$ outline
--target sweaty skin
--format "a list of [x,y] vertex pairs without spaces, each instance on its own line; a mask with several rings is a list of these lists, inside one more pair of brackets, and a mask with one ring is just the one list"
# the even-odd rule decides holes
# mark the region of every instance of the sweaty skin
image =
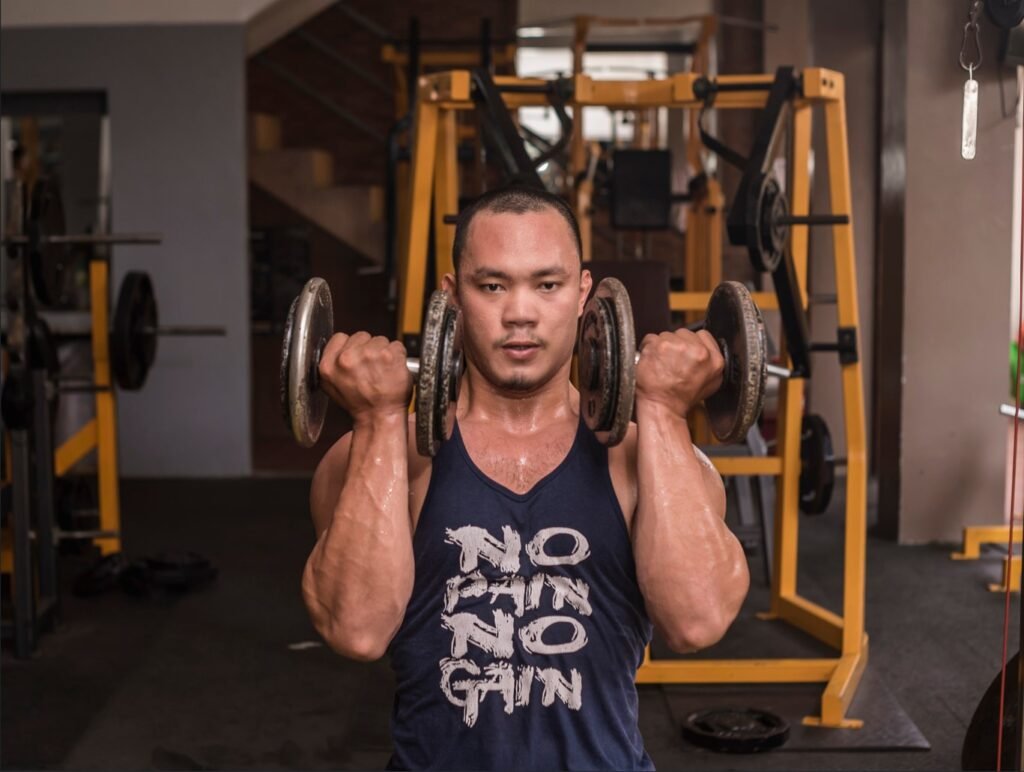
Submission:
[[[462,308],[466,369],[456,413],[467,453],[484,473],[514,492],[523,493],[559,465],[571,449],[579,421],[579,396],[569,379],[577,323],[591,286],[590,272],[581,269],[572,234],[558,212],[547,210],[522,214],[479,212],[471,224],[457,278],[449,273],[442,282]],[[415,452],[414,421],[405,411],[411,387],[402,345],[361,334],[332,337],[321,361],[321,379],[332,398],[352,413],[355,427],[326,453],[312,480],[311,509],[318,538],[303,575],[303,594],[315,626],[331,647],[352,659],[379,659],[401,625],[414,583],[412,537],[430,480],[431,461]],[[681,331],[645,338],[637,371],[637,424],[631,424],[624,443],[609,449],[610,476],[632,538],[638,578],[649,616],[672,649],[682,652],[705,647],[720,639],[738,612],[750,582],[741,545],[724,524],[725,498],[721,477],[692,442],[684,416],[720,383],[723,360],[710,334]]]

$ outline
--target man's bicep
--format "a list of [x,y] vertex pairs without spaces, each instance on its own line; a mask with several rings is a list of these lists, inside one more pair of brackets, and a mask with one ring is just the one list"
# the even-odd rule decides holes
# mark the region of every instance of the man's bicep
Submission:
[[347,433],[329,449],[321,460],[313,476],[310,492],[310,509],[317,538],[325,531],[330,522],[345,479],[351,445],[351,433]]

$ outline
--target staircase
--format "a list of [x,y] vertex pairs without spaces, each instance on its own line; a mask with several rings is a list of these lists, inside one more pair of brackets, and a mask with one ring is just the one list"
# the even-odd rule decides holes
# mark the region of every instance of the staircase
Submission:
[[281,120],[276,116],[264,113],[253,113],[248,117],[249,181],[276,198],[331,235],[365,257],[368,269],[382,268],[384,263],[385,227],[384,216],[384,191],[381,185],[336,185],[334,181],[334,159],[328,151],[316,148],[287,148],[282,146]]

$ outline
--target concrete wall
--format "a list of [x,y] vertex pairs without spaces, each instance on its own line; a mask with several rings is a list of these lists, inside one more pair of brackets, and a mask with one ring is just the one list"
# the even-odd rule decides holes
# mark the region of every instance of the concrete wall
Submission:
[[116,247],[112,268],[114,294],[125,271],[143,268],[153,277],[162,322],[224,325],[229,332],[226,338],[161,339],[156,363],[142,392],[118,394],[121,473],[131,476],[230,476],[250,473],[250,374],[245,132],[244,30],[239,24],[210,27],[158,27],[7,29],[0,30],[0,70],[3,90],[47,91],[104,90],[108,93],[112,155],[112,226],[115,231],[161,231],[165,236],[163,245]]
[[[908,80],[907,133],[906,252],[902,488],[900,540],[907,543],[957,539],[963,524],[1001,522],[1004,466],[1005,419],[996,414],[997,405],[1008,398],[1007,322],[1009,315],[1010,259],[1014,120],[1001,117],[996,30],[986,21],[982,24],[985,65],[975,74],[980,86],[976,159],[970,162],[960,159],[961,104],[965,74],[957,64],[965,9],[951,5],[937,6],[929,0],[910,0],[907,51]],[[1013,76],[1006,72],[1007,105],[1013,102]]]

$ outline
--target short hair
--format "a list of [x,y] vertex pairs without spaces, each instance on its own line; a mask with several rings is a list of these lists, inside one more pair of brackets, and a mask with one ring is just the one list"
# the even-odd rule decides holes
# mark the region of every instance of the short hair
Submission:
[[483,212],[498,214],[502,213],[523,214],[530,212],[539,212],[549,209],[556,211],[565,221],[569,227],[575,244],[577,255],[582,260],[582,242],[579,228],[574,212],[564,199],[543,189],[517,185],[490,190],[477,198],[466,208],[458,214],[452,252],[454,269],[457,275],[465,248],[471,223],[478,213]]

